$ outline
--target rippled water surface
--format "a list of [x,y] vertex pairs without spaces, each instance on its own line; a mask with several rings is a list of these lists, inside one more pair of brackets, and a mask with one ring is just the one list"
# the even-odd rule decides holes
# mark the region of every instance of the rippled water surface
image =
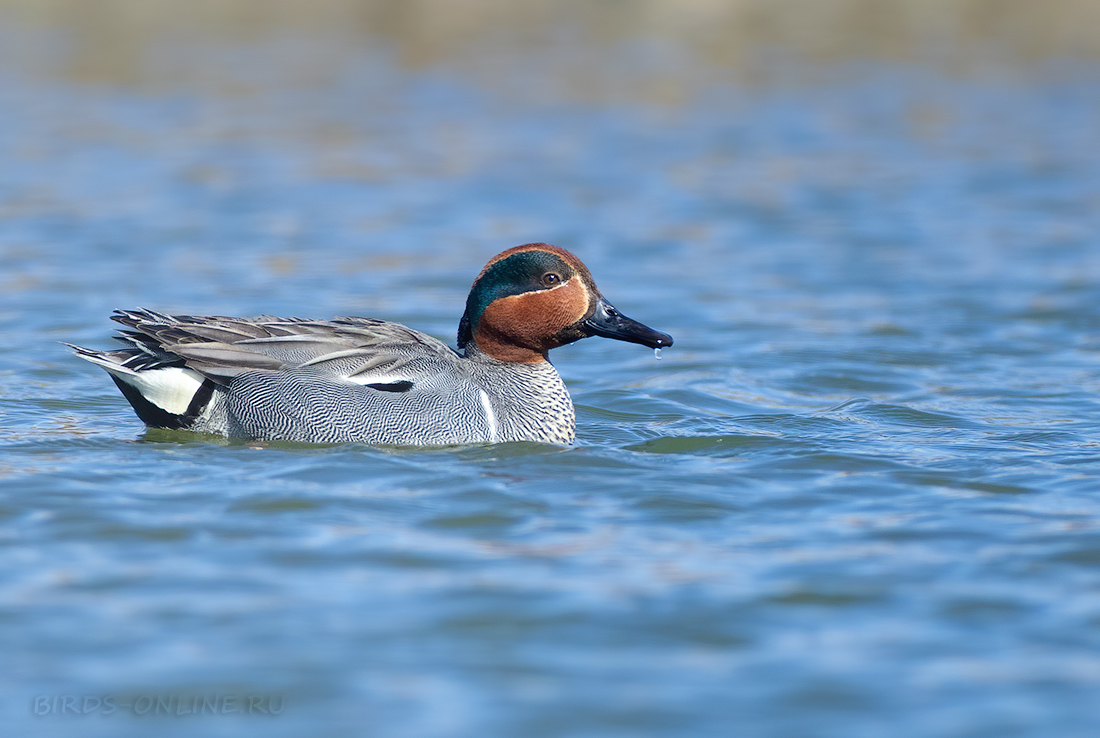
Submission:
[[[908,70],[861,70],[827,85],[762,89],[715,85],[677,106],[513,98],[460,77],[370,56],[311,87],[225,95],[86,84],[8,73],[0,88],[0,661],[1,709],[10,735],[521,736],[1093,736],[1100,721],[1100,306],[1100,96],[1092,74],[1072,70],[1032,80],[954,80]],[[69,355],[59,341],[107,347],[116,306],[211,314],[386,317],[452,339],[470,282],[490,255],[535,239],[568,247],[586,261],[607,297],[626,313],[677,338],[658,362],[646,348],[593,338],[554,353],[578,407],[578,445],[568,449],[523,444],[434,450],[258,446],[144,431],[105,373]],[[121,702],[229,694],[279,696],[282,714],[34,713],[37,697],[111,695]]]

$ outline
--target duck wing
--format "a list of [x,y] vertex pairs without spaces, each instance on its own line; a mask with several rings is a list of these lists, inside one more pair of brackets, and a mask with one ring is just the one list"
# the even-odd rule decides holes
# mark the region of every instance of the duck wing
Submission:
[[119,338],[137,353],[130,363],[144,363],[143,369],[161,366],[185,366],[220,385],[227,385],[240,375],[251,372],[283,372],[299,370],[367,386],[398,384],[434,365],[456,363],[459,355],[440,340],[396,323],[369,318],[345,317],[327,321],[261,316],[253,318],[210,316],[169,315],[147,310],[119,310],[111,318],[127,327]]

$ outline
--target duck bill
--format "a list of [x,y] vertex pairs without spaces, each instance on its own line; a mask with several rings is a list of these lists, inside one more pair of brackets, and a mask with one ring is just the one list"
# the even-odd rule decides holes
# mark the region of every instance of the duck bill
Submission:
[[579,327],[587,336],[600,336],[643,345],[654,349],[671,346],[673,342],[672,337],[649,327],[622,314],[602,297],[599,297],[592,315],[580,322]]

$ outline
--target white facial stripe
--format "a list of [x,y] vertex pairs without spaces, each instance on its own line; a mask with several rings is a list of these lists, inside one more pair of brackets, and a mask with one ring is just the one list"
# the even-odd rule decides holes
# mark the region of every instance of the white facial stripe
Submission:
[[571,283],[573,278],[572,277],[559,283],[552,287],[546,288],[542,291],[551,291],[559,289],[565,287]]

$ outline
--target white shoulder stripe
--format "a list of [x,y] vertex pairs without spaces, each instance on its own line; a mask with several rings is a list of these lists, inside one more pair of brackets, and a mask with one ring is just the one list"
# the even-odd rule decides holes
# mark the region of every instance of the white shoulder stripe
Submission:
[[489,426],[489,441],[495,444],[499,439],[499,423],[490,401],[488,394],[483,390],[479,390],[479,398]]
[[380,384],[388,384],[406,381],[414,381],[408,375],[402,374],[390,374],[374,373],[376,374],[365,373],[342,377],[341,379],[348,382],[359,385]]

